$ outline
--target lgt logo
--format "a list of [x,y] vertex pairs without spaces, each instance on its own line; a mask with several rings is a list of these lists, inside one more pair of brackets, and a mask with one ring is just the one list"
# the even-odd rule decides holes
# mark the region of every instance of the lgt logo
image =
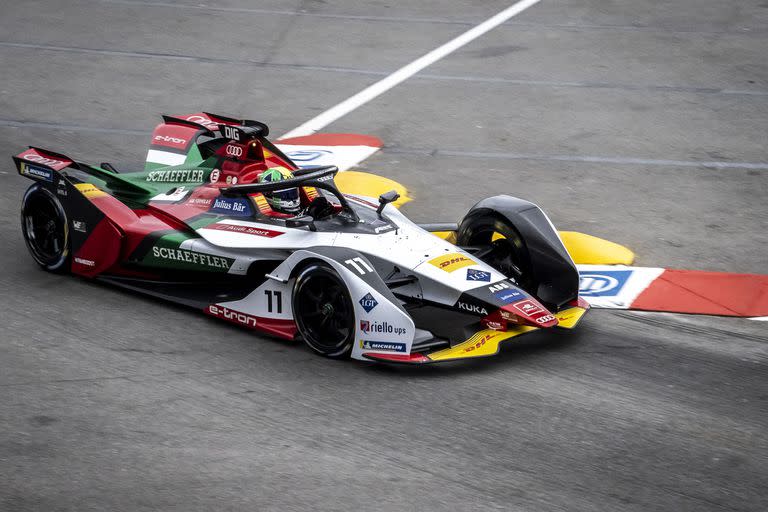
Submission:
[[368,292],[359,302],[364,310],[368,313],[376,307],[378,303],[372,295]]

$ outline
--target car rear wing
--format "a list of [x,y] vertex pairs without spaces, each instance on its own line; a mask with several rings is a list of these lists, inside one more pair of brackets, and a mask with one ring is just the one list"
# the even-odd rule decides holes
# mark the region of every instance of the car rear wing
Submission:
[[115,173],[83,163],[77,162],[65,155],[48,150],[30,146],[28,149],[12,158],[20,175],[36,181],[53,183],[55,175],[64,178],[61,172],[68,168],[76,170],[104,181],[109,188],[118,189],[123,193],[148,194],[148,190],[122,178]]
[[29,148],[18,155],[12,157],[19,174],[35,181],[42,181],[53,182],[54,174],[68,167],[76,166],[75,162],[65,155],[30,146]]
[[265,123],[257,121],[245,119],[240,119],[223,115],[216,114],[205,112],[181,115],[172,117],[172,119],[185,121],[207,129],[211,131],[221,131],[221,126],[244,126],[259,129],[259,136],[266,137],[269,133],[269,128]]

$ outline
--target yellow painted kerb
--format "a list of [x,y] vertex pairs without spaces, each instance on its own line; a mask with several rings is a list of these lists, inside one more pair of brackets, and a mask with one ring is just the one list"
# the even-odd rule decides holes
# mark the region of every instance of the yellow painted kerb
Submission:
[[396,190],[400,196],[393,204],[398,207],[411,200],[407,189],[401,184],[393,180],[380,176],[368,173],[355,171],[345,171],[337,174],[334,179],[337,186],[341,192],[345,193],[377,198],[382,194],[391,190]]

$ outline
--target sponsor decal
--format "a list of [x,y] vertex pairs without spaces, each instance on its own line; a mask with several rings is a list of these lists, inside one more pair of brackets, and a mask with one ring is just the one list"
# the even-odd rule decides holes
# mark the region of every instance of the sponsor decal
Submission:
[[30,162],[36,163],[50,167],[54,169],[58,170],[69,165],[69,161],[64,161],[46,157],[33,153],[31,153],[26,155],[22,155],[19,157]]
[[484,307],[474,304],[464,302],[460,301],[458,303],[458,308],[469,312],[478,314],[487,315],[487,311]]
[[386,225],[376,227],[374,228],[374,232],[378,234],[384,232],[388,232],[394,230],[395,228],[393,225],[389,224],[384,224]]
[[93,267],[96,265],[95,261],[81,258],[77,257],[74,258],[75,263],[76,263],[87,266]]
[[530,299],[526,299],[513,304],[513,307],[527,316],[532,316],[541,313],[545,313],[545,310],[540,306],[535,303]]
[[62,180],[58,180],[57,183],[57,193],[58,195],[66,197],[68,195],[68,191],[66,186],[66,182]]
[[220,175],[220,170],[218,169],[214,169],[211,173],[209,177],[211,183],[215,183],[218,182]]
[[535,319],[536,322],[542,324],[550,322],[556,319],[553,315],[545,315]]
[[500,330],[498,331],[506,330],[506,325],[505,325],[498,321],[488,320],[484,322],[484,323],[487,328],[494,330]]
[[184,186],[179,186],[173,188],[169,190],[163,194],[159,194],[151,198],[151,201],[168,202],[177,202],[183,199],[190,191]]
[[406,334],[406,328],[395,326],[385,321],[381,322],[361,320],[360,325],[360,330],[366,334],[374,333],[393,334],[400,336]]
[[153,257],[165,260],[184,262],[207,267],[218,269],[228,270],[231,264],[235,260],[228,258],[222,257],[181,249],[161,247],[152,247]]
[[489,286],[488,288],[490,292],[494,293],[503,290],[512,288],[510,284],[504,281],[502,281]]
[[617,296],[621,291],[632,273],[632,270],[607,270],[598,272],[581,274],[580,277],[579,294],[592,297],[607,296]]
[[[20,165],[20,174],[38,179],[40,179],[51,182],[53,181],[53,171],[40,167],[35,166],[22,162]],[[35,155],[29,155],[32,156],[37,156]]]
[[258,326],[257,318],[251,315],[244,313],[232,310],[226,307],[218,305],[208,305],[207,312],[211,315],[237,323],[254,328]]
[[154,138],[155,141],[171,143],[171,144],[182,145],[186,144],[187,141],[185,139],[174,137],[163,135],[156,135]]
[[202,125],[210,129],[214,130],[218,128],[218,123],[199,115],[191,115],[186,118],[186,120]]
[[287,152],[286,154],[289,158],[295,162],[307,162],[315,160],[320,158],[326,155],[332,155],[333,153],[327,150],[321,150],[299,150]]
[[392,352],[399,352],[403,353],[406,352],[406,344],[394,342],[380,341],[361,340],[360,345],[363,350],[383,351]]
[[226,155],[232,157],[236,158],[242,156],[243,152],[243,148],[240,146],[233,144],[228,144],[225,149],[225,151]]
[[195,198],[190,198],[187,202],[188,205],[198,206],[205,207],[210,207],[210,204],[211,206],[213,200],[210,198],[204,198],[199,197]]
[[220,213],[238,216],[250,216],[252,213],[248,202],[243,199],[232,199],[216,198],[214,201],[210,211],[214,213]]
[[226,138],[231,139],[236,141],[240,141],[240,131],[231,126],[227,125],[221,125],[220,128],[222,130],[223,134]]
[[322,176],[316,179],[315,181],[319,182],[323,182],[328,181],[333,179],[333,175],[325,175],[327,176]]
[[472,269],[467,269],[467,274],[466,279],[469,281],[482,281],[489,282],[491,278],[491,273],[489,272]]
[[236,225],[223,223],[214,223],[201,229],[208,229],[226,231],[235,233],[244,234],[263,237],[272,238],[282,235],[284,232],[257,227]]
[[459,253],[451,253],[431,259],[429,263],[446,272],[452,272],[461,268],[477,264],[476,262],[470,258]]
[[498,300],[504,304],[508,304],[525,298],[527,296],[518,290],[512,289],[508,289],[506,290],[502,290],[492,293]]
[[257,193],[250,196],[254,201],[262,214],[267,214],[272,211],[272,210],[265,197],[261,193]]
[[86,225],[85,221],[73,220],[73,227],[75,231],[83,232],[83,233],[87,232]]
[[176,169],[174,170],[161,170],[149,172],[146,178],[146,181],[151,182],[178,182],[199,183],[203,183],[204,170],[200,169]]
[[463,348],[462,352],[465,353],[471,352],[480,348],[485,345],[485,344],[496,336],[495,334],[489,334],[483,336],[477,341]]
[[97,197],[106,196],[107,194],[99,189],[95,185],[88,183],[79,183],[74,185],[85,197],[93,199]]
[[368,292],[359,302],[365,311],[369,313],[379,304],[372,295]]

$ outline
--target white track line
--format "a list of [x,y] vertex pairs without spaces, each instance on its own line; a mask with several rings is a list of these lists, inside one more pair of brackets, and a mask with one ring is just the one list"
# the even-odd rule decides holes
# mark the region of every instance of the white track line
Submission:
[[281,138],[304,136],[313,134],[340,118],[382,94],[437,61],[446,56],[539,2],[541,0],[521,0],[482,23],[465,32],[459,36],[408,64],[344,101],[336,105],[285,134]]

